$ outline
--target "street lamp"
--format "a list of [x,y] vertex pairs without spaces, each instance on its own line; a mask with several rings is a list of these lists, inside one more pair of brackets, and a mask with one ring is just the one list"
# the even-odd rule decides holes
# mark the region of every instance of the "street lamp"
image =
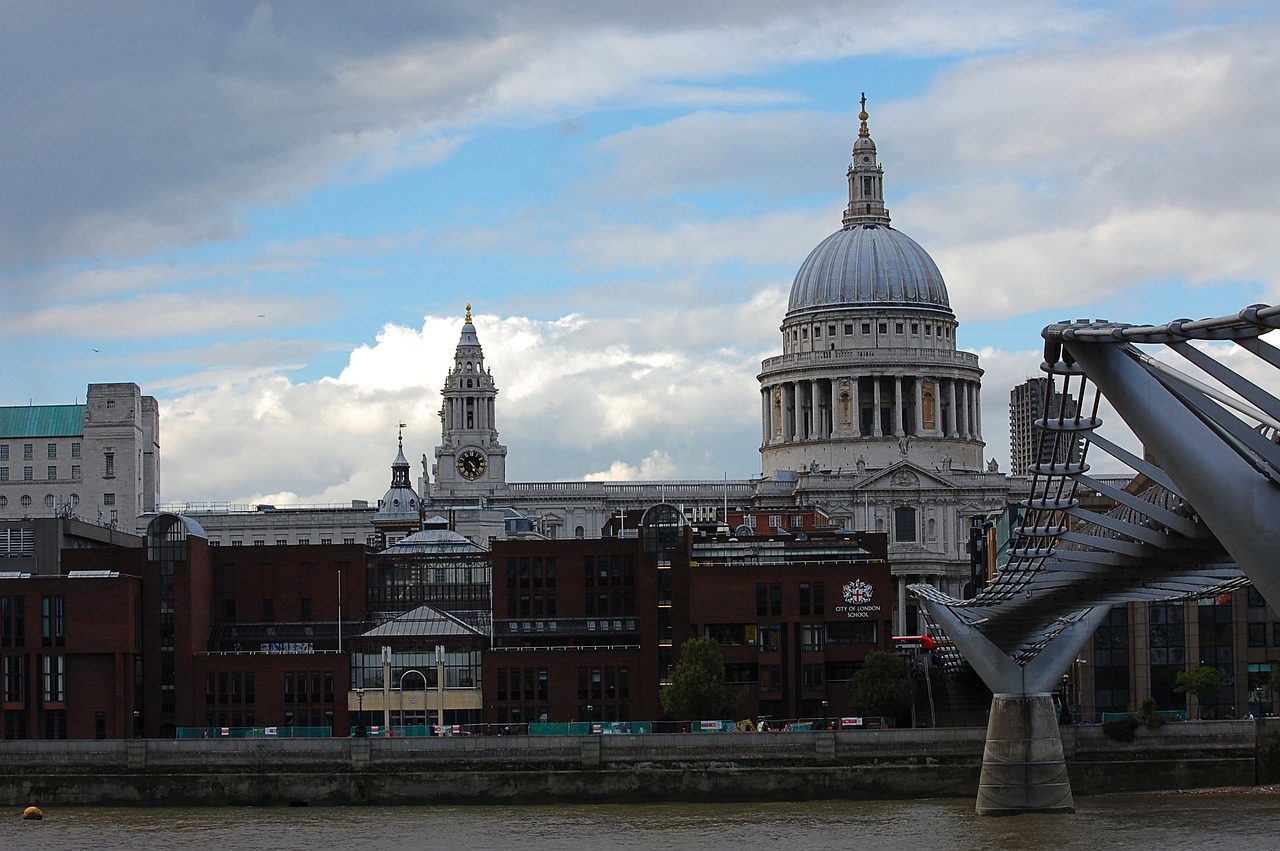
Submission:
[[364,687],[359,687],[355,690],[358,704],[357,721],[357,726],[363,726],[363,711]]
[[828,725],[827,721],[828,713],[829,701],[825,699],[821,701],[823,717],[822,720],[822,729],[827,729]]
[[593,704],[588,704],[586,708],[587,713],[588,733],[593,732],[592,728],[593,714]]

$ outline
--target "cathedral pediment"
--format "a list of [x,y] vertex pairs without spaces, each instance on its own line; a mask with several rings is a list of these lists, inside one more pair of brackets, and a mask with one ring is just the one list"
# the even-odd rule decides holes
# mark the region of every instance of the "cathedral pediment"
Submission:
[[936,489],[955,490],[955,485],[936,472],[927,470],[904,460],[877,473],[857,485],[856,490],[929,490]]

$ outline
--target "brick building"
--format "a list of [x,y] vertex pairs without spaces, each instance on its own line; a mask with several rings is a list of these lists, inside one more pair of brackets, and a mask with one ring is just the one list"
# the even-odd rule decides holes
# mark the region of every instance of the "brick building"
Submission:
[[813,517],[799,519],[795,527],[809,532],[733,536],[691,528],[674,506],[660,505],[627,519],[630,535],[602,539],[494,542],[494,646],[485,657],[484,691],[487,720],[502,723],[655,720],[663,717],[659,696],[686,638],[710,634],[722,646],[728,679],[743,690],[742,717],[815,718],[847,711],[847,680],[869,651],[890,647],[892,587],[884,534],[814,531]]

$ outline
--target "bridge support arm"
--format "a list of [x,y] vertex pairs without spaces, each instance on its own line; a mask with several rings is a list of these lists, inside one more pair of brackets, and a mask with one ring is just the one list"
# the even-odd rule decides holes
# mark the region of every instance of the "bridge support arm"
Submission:
[[1137,362],[1120,345],[1067,342],[1067,349],[1181,492],[1191,501],[1197,513],[1271,606],[1280,610],[1280,564],[1274,556],[1280,549],[1280,490],[1228,445],[1201,418]]
[[1075,809],[1058,724],[1058,715],[1051,693],[1108,613],[1109,606],[1094,606],[1052,638],[1038,653],[1020,666],[976,628],[960,619],[947,606],[921,598],[929,613],[955,643],[957,648],[993,692],[976,808],[978,815],[1007,815],[1025,813],[1073,813]]

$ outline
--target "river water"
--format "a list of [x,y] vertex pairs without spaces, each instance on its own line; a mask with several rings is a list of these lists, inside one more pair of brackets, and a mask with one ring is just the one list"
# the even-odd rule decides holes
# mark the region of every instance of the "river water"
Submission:
[[880,849],[1078,849],[1121,848],[1165,849],[1273,847],[1280,838],[1280,793],[1078,796],[1075,815],[1027,815],[1001,818],[977,817],[972,799],[734,804],[269,808],[47,808],[44,821],[23,821],[16,816],[0,821],[0,849],[201,849],[271,851],[278,849],[365,849],[369,851],[416,849],[466,849],[470,851],[542,851],[548,849],[628,849],[632,851],[776,849],[811,851],[865,847]]

